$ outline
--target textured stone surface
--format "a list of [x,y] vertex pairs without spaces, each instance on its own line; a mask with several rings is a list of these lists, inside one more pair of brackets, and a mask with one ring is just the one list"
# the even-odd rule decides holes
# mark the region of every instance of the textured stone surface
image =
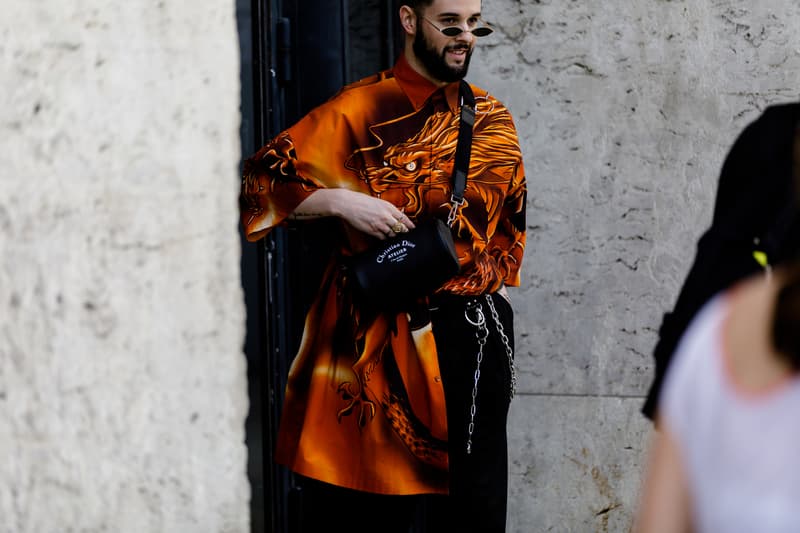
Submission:
[[244,316],[239,278],[239,244],[237,231],[239,66],[233,5],[228,2],[193,3],[177,0],[140,4],[134,2],[13,0],[4,3],[0,26],[0,96],[0,477],[0,532],[111,531],[115,532],[248,532],[248,496],[243,424],[247,408],[244,358],[241,352]]
[[515,430],[510,433],[509,446],[511,451],[508,532],[525,533],[550,531],[559,533],[612,532],[627,531],[636,505],[651,427],[649,423],[635,411],[639,400],[584,396],[571,397],[521,395],[512,404],[511,425]]
[[[484,39],[473,60],[470,78],[506,102],[514,115],[520,135],[529,183],[529,242],[521,288],[511,291],[516,310],[520,399],[511,423],[513,469],[534,468],[535,476],[512,474],[510,521],[516,531],[627,531],[633,504],[632,479],[639,468],[642,430],[637,413],[652,376],[651,355],[662,314],[671,308],[691,263],[697,239],[710,222],[716,182],[725,154],[741,130],[769,104],[797,100],[800,86],[800,4],[792,0],[759,3],[742,0],[569,2],[550,0],[484,0],[482,11],[498,32]],[[590,515],[613,503],[619,501],[606,526]],[[604,494],[591,474],[595,467],[607,480],[613,499]]]

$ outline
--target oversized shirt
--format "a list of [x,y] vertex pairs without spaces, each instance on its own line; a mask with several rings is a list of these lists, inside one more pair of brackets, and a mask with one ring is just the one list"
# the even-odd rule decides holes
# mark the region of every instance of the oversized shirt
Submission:
[[[339,268],[341,257],[366,249],[371,239],[338,219],[330,219],[341,227],[338,253],[324,275],[319,292],[308,313],[301,345],[290,369],[276,450],[276,460],[302,475],[352,489],[387,494],[447,493],[447,422],[435,343],[429,321],[406,313],[368,313],[353,301],[346,269]],[[241,194],[242,222],[249,240],[257,240],[286,219],[301,202],[319,188],[345,188],[391,201],[414,221],[432,216],[447,220],[459,121],[458,82],[440,88],[423,78],[401,57],[392,69],[348,86],[267,144],[246,162]],[[474,296],[517,284],[525,243],[525,210],[526,188],[522,159],[513,121],[506,107],[484,91],[474,86],[476,114],[465,199],[452,228],[461,271],[438,291]]]

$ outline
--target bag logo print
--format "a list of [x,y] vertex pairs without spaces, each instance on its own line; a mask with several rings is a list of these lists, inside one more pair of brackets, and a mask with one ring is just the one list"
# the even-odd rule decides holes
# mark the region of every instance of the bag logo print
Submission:
[[403,261],[411,250],[416,247],[416,244],[407,240],[403,240],[390,246],[376,257],[376,263],[381,264],[387,259],[391,262],[399,262]]

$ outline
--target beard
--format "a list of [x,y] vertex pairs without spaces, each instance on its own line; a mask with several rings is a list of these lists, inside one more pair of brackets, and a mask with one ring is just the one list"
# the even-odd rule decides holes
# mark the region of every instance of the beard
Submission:
[[[416,56],[420,61],[430,76],[439,81],[449,83],[458,81],[464,78],[467,73],[472,52],[468,45],[464,44],[456,44],[447,46],[439,53],[431,43],[427,40],[422,31],[417,31],[413,44],[413,50]],[[448,50],[463,49],[467,50],[463,64],[460,66],[452,67],[448,65],[445,58]]]

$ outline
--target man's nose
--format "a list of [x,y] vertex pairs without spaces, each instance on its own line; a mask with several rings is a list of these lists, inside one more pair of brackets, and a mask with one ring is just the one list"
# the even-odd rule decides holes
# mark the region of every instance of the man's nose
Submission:
[[469,31],[472,29],[466,21],[465,21],[457,25],[462,31],[459,35],[456,36],[457,39],[462,41],[471,42],[475,40],[475,36]]

